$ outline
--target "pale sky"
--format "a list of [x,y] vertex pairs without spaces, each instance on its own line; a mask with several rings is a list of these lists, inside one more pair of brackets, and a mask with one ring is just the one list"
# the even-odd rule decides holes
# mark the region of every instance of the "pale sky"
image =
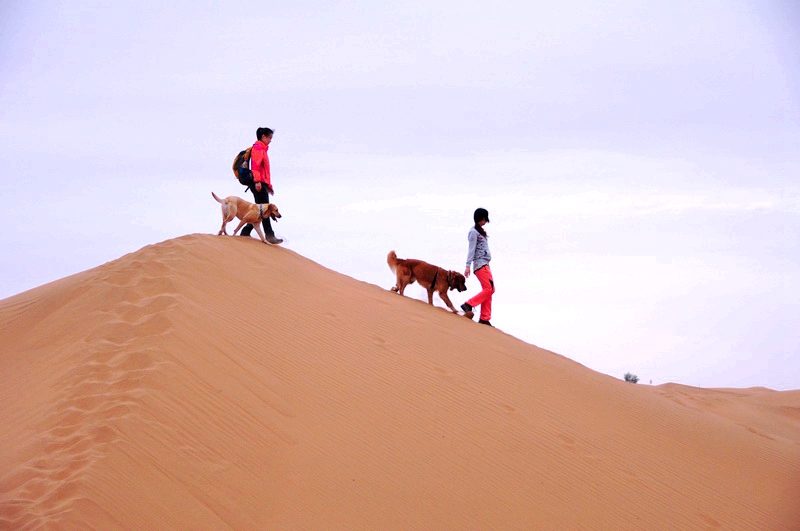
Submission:
[[[618,378],[631,371],[644,383],[675,382],[706,387],[800,388],[800,5],[793,1],[503,2],[496,5],[445,1],[411,2],[91,2],[15,1],[0,3],[0,188],[4,198],[0,298],[97,266],[152,243],[192,233],[217,233],[220,207],[209,194],[246,196],[229,169],[236,152],[253,143],[259,125],[277,130],[270,151],[276,202],[284,217],[275,227],[287,247],[327,267],[387,289],[395,282],[384,260],[389,250],[463,272],[472,213],[479,205],[490,210],[489,232],[496,286],[493,323],[503,331]],[[466,293],[450,295],[459,305],[479,289],[473,277]],[[413,287],[406,294],[423,300],[425,291]]]

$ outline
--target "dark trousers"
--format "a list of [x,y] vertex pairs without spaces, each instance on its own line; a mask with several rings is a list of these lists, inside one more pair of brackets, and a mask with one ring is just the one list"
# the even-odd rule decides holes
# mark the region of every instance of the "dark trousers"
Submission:
[[[254,196],[256,204],[269,204],[269,195],[266,185],[262,183],[262,189],[260,192],[256,190],[254,186],[250,188]],[[269,217],[262,219],[262,225],[265,238],[275,234],[271,226],[271,222]],[[253,224],[248,224],[242,229],[241,234],[244,236],[249,236],[253,229]]]

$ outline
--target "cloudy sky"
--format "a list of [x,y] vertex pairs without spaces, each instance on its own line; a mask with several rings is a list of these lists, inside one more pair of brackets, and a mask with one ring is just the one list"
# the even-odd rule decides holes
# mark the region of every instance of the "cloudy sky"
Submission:
[[[216,233],[220,210],[209,193],[244,195],[229,169],[234,154],[253,142],[256,126],[277,130],[270,152],[276,197],[284,217],[276,227],[286,246],[334,270],[388,289],[394,280],[384,261],[388,250],[463,271],[472,212],[478,205],[490,210],[489,232],[496,286],[493,323],[504,331],[618,378],[630,370],[645,383],[675,382],[710,387],[800,388],[800,27],[800,8],[793,0],[674,2],[615,1],[503,2],[494,5],[446,1],[370,2],[86,2],[14,1],[0,3],[0,186],[4,199],[0,240],[0,299],[95,266],[150,244],[191,233]],[[458,305],[479,288],[472,277],[469,292],[452,297]],[[406,293],[422,299],[425,292],[415,287]]]

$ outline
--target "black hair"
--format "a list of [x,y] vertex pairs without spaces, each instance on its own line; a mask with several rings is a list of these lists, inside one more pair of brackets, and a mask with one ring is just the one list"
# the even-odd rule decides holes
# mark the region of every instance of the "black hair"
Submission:
[[257,141],[262,139],[260,138],[264,135],[270,136],[273,135],[274,131],[272,129],[264,127],[259,127],[256,132]]
[[485,237],[489,237],[488,236],[483,227],[479,223],[480,221],[485,220],[489,223],[489,214],[487,210],[483,208],[479,208],[474,211],[473,217],[475,224],[475,228],[478,232],[480,234]]

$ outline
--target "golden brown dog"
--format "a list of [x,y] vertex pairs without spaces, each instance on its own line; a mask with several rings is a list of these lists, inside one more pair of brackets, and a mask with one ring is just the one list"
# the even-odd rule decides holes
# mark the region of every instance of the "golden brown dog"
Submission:
[[441,298],[454,313],[458,313],[449,299],[447,291],[455,289],[461,292],[466,291],[466,280],[463,274],[453,271],[449,271],[421,260],[411,259],[399,259],[394,251],[390,251],[387,257],[387,262],[390,268],[396,275],[396,285],[390,289],[403,296],[405,287],[416,281],[428,291],[428,303],[433,305],[433,295],[434,291],[438,292]]
[[282,217],[276,205],[271,203],[265,204],[255,204],[247,201],[236,196],[231,196],[221,199],[212,191],[212,195],[217,202],[221,203],[222,217],[223,221],[218,235],[227,235],[226,225],[235,217],[239,217],[240,221],[233,234],[236,235],[245,224],[252,224],[257,232],[262,242],[267,243],[261,227],[261,220],[269,217],[275,221]]

